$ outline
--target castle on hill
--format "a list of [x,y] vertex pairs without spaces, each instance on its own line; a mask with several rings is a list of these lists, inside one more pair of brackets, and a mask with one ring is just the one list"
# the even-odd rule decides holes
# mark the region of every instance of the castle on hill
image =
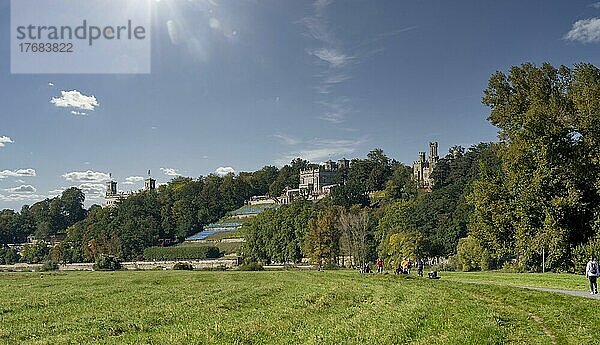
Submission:
[[316,168],[305,169],[300,171],[298,176],[299,182],[298,188],[286,188],[282,195],[278,197],[269,196],[265,195],[261,196],[255,196],[246,202],[249,205],[272,204],[289,204],[294,200],[298,198],[302,198],[307,200],[316,201],[320,200],[330,194],[333,189],[337,186],[336,179],[337,172],[343,169],[348,169],[350,165],[350,161],[346,159],[341,159],[336,162],[329,160],[320,165]]
[[[287,188],[280,197],[276,197],[265,195],[251,197],[245,204],[249,205],[276,204],[290,204],[294,199],[301,198],[308,200],[317,201],[327,197],[337,185],[336,181],[336,177],[339,171],[349,169],[350,165],[350,161],[346,159],[341,159],[336,162],[331,160],[327,161],[315,168],[306,169],[299,172],[299,184],[298,188]],[[430,191],[433,186],[434,182],[431,175],[436,165],[439,161],[438,150],[438,142],[429,142],[429,154],[426,160],[426,152],[419,152],[417,160],[413,162],[413,178],[418,184],[420,188]],[[138,193],[156,189],[156,180],[149,176],[144,182],[144,189],[136,192],[119,192],[117,188],[117,182],[112,179],[106,183],[107,188],[105,198],[104,207],[111,207],[116,206],[118,202]]]
[[123,192],[119,192],[117,188],[117,182],[112,179],[106,183],[107,191],[106,189],[105,200],[103,207],[113,207],[117,205],[121,201],[131,196],[139,193],[145,191],[150,191],[156,189],[156,180],[149,176],[144,182],[144,189],[140,190],[136,192],[135,191]]
[[420,188],[430,191],[433,186],[434,181],[431,176],[434,168],[439,161],[438,150],[438,142],[429,142],[429,155],[427,161],[425,158],[425,152],[419,152],[418,160],[413,162],[413,178],[418,184]]

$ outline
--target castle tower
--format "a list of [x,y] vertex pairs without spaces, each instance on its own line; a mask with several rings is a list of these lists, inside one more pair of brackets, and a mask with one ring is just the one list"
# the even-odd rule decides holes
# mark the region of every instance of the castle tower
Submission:
[[430,142],[429,145],[429,158],[430,162],[438,159],[438,142]]
[[425,162],[425,152],[421,152],[423,151],[419,152],[419,158],[418,162],[423,163]]
[[324,170],[328,171],[332,171],[337,170],[337,163],[332,161],[331,159],[324,163]]
[[156,180],[150,177],[146,179],[144,185],[144,190],[155,190],[156,188]]
[[350,163],[350,161],[344,158],[339,160],[338,161],[338,165],[339,169],[349,169]]
[[430,170],[433,170],[433,168],[439,160],[438,151],[438,142],[430,142],[429,145],[429,160]]
[[106,191],[106,195],[109,196],[116,195],[117,193],[117,182],[112,180],[106,183],[107,190]]
[[144,190],[148,191],[149,190],[151,191],[156,189],[156,180],[151,177],[150,170],[148,170],[148,178],[145,180],[144,185]]

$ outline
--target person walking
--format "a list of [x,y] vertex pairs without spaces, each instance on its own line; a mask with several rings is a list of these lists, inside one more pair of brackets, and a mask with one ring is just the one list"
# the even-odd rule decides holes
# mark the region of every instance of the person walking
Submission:
[[596,260],[595,256],[590,256],[589,260],[586,266],[586,276],[589,280],[590,284],[590,294],[597,294],[598,292],[597,283],[597,279],[600,272],[599,273],[599,268],[598,263]]
[[382,259],[380,258],[379,257],[376,263],[378,269],[378,273],[382,273],[383,271],[383,264],[384,264]]
[[422,259],[418,259],[417,264],[417,272],[420,277],[423,277],[423,270],[424,264]]

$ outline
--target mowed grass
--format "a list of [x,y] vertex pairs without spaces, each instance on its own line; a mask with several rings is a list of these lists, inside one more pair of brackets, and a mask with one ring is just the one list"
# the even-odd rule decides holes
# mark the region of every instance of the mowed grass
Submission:
[[571,290],[589,291],[589,280],[583,275],[547,273],[517,273],[495,272],[441,272],[445,279],[462,282],[474,282],[506,285],[526,287],[538,287],[558,289]]
[[0,344],[213,344],[530,344],[594,344],[600,331],[600,301],[565,295],[501,286],[466,284],[443,278],[437,281],[410,276],[380,275],[364,275],[351,271],[326,271],[207,272],[193,271],[122,271],[118,272],[0,273]]
[[233,254],[237,253],[241,250],[242,244],[241,242],[208,242],[198,243],[193,242],[189,243],[185,243],[180,245],[181,246],[192,247],[213,246],[217,247],[222,254],[225,255]]

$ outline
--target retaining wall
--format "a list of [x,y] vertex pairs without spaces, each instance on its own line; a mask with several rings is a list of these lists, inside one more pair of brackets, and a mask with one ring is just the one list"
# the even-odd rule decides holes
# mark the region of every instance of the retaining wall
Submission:
[[[123,269],[132,270],[145,270],[168,269],[172,269],[177,262],[186,262],[191,264],[195,269],[218,268],[223,267],[229,269],[237,267],[240,263],[239,258],[222,258],[218,259],[194,260],[166,261],[146,261],[122,262]],[[19,263],[12,265],[0,265],[0,271],[38,271],[42,268],[43,264],[35,264]],[[63,264],[59,265],[59,271],[92,271],[94,263],[74,263],[72,264]]]

